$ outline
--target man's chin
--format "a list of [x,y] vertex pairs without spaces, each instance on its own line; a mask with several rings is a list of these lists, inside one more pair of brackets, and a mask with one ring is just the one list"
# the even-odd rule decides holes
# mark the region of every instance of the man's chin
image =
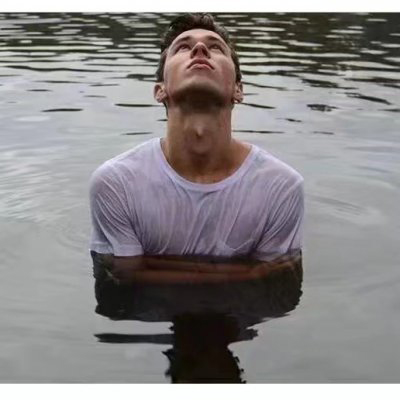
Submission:
[[204,107],[209,106],[223,106],[227,103],[229,103],[227,96],[220,88],[215,85],[211,84],[207,82],[197,82],[185,85],[178,90],[171,96],[176,104],[185,103],[187,105],[191,104]]

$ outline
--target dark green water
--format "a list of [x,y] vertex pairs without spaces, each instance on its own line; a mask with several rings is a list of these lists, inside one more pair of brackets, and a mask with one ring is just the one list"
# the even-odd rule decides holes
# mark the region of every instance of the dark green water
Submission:
[[[241,60],[245,99],[234,111],[234,135],[239,139],[259,145],[290,164],[303,174],[306,184],[306,233],[303,257],[304,280],[299,304],[282,317],[251,321],[242,335],[230,319],[188,319],[174,321],[176,339],[183,331],[185,339],[180,345],[192,347],[194,338],[217,331],[229,332],[217,358],[248,382],[399,382],[400,350],[398,309],[400,305],[399,241],[400,159],[400,14],[217,14],[217,18],[231,31]],[[148,139],[165,135],[165,111],[151,97],[158,55],[158,38],[173,14],[4,14],[0,14],[0,242],[1,249],[0,320],[0,382],[170,382],[171,353],[171,321],[113,321],[94,313],[96,305],[88,244],[90,226],[87,193],[89,175],[101,162]]]

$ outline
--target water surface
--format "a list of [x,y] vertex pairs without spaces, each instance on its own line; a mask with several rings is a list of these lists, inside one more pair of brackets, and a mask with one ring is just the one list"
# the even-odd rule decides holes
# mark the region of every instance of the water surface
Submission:
[[[221,13],[216,16],[232,32],[241,61],[245,98],[244,103],[234,108],[234,136],[260,146],[295,167],[306,179],[306,233],[303,257],[304,278],[300,303],[282,317],[263,320],[250,326],[257,333],[249,340],[236,340],[229,343],[229,352],[240,360],[241,378],[248,382],[398,382],[400,364],[398,311],[400,303],[399,245],[400,155],[399,121],[400,103],[400,14],[293,14]],[[0,188],[1,297],[0,308],[0,382],[171,382],[166,372],[170,364],[166,353],[171,345],[162,341],[114,341],[101,334],[163,337],[170,334],[171,321],[114,321],[94,313],[96,305],[88,244],[90,225],[87,195],[89,174],[102,162],[151,138],[165,135],[165,110],[152,98],[154,75],[159,55],[157,39],[174,14],[141,14],[1,13],[0,18]],[[203,325],[189,320],[194,327]]]

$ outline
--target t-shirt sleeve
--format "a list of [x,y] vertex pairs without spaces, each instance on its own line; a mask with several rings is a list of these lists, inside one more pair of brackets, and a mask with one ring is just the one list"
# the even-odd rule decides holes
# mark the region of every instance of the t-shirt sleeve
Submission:
[[268,206],[269,214],[266,221],[268,221],[265,227],[261,238],[256,247],[253,257],[260,260],[268,261],[278,257],[284,255],[301,250],[303,243],[304,200],[304,183],[303,178],[299,175],[295,180],[291,180],[280,186],[279,190],[276,191],[270,200],[274,204],[269,208]]
[[90,243],[90,250],[104,254],[112,254],[116,256],[134,256],[143,254],[143,249],[141,244],[138,239],[127,202],[126,195],[123,185],[119,178],[110,167],[102,166],[95,171],[91,177],[89,194],[92,225],[92,233]]

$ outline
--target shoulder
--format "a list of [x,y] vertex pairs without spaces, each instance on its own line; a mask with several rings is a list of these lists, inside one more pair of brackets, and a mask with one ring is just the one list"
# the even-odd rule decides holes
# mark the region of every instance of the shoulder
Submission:
[[304,178],[296,169],[278,158],[263,148],[254,145],[256,153],[254,163],[253,173],[256,174],[259,179],[264,182],[270,187],[279,188],[297,187],[301,188],[304,183]]
[[154,138],[143,143],[102,163],[92,174],[90,180],[91,186],[96,186],[105,184],[105,183],[117,185],[125,181],[126,179],[131,180],[144,169],[144,163],[152,163],[152,153],[155,143],[158,138]]

